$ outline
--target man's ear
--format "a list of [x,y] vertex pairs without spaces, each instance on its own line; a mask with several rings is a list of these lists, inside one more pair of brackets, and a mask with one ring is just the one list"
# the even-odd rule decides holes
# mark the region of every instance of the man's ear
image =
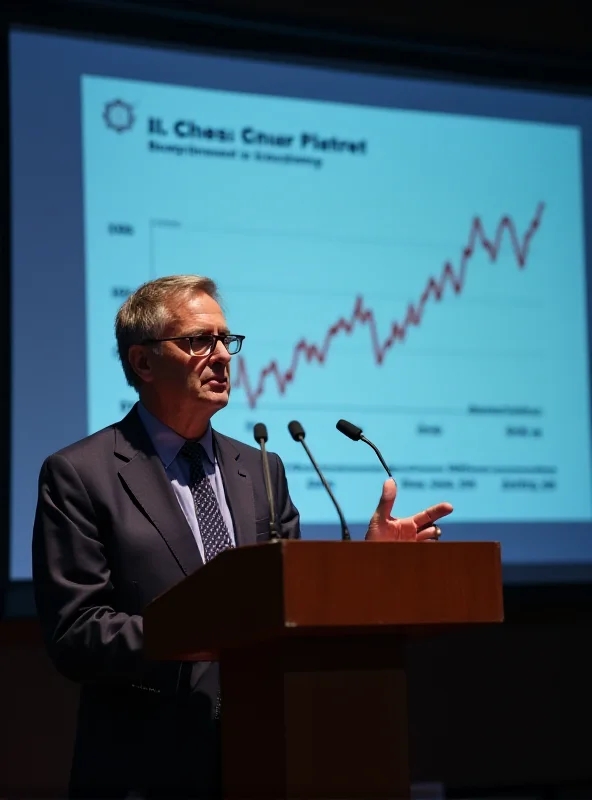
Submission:
[[155,354],[154,351],[143,345],[135,344],[130,346],[128,353],[128,360],[133,370],[143,381],[148,383],[153,381],[154,377],[152,366],[153,358]]

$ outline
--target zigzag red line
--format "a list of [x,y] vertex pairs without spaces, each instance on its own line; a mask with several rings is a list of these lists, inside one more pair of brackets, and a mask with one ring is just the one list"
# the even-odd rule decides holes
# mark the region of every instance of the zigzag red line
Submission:
[[409,304],[404,321],[391,323],[390,333],[384,341],[380,341],[375,317],[371,308],[365,308],[361,294],[356,299],[350,319],[342,317],[330,326],[321,345],[310,343],[303,338],[295,345],[290,365],[286,371],[282,370],[276,360],[272,360],[260,373],[254,390],[249,378],[246,362],[243,356],[238,356],[236,388],[242,388],[245,392],[249,406],[255,408],[260,397],[264,394],[266,381],[270,376],[274,377],[280,394],[284,394],[289,384],[294,381],[299,364],[303,357],[308,364],[314,360],[321,364],[325,363],[333,339],[341,332],[351,335],[357,324],[369,326],[373,357],[378,365],[382,364],[387,353],[397,341],[404,341],[409,327],[421,324],[426,305],[432,296],[436,301],[440,301],[448,282],[456,294],[460,295],[465,285],[468,265],[477,245],[481,244],[494,263],[497,259],[504,235],[507,231],[518,267],[523,268],[526,264],[530,242],[540,225],[545,204],[540,202],[521,242],[513,220],[507,215],[502,217],[492,240],[487,238],[481,219],[475,216],[471,226],[467,244],[462,250],[460,268],[456,274],[451,262],[447,261],[444,265],[439,279],[430,277],[417,305]]

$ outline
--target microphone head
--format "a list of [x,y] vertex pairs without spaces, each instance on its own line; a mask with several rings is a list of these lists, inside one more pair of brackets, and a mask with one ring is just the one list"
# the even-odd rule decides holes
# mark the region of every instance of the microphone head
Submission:
[[288,429],[292,437],[296,441],[302,441],[305,437],[305,433],[303,428],[300,422],[293,420],[288,425]]
[[336,423],[336,428],[342,433],[351,439],[355,441],[361,440],[362,433],[362,429],[345,420],[341,419]]
[[268,438],[268,433],[265,424],[261,423],[256,423],[253,429],[254,438],[258,444],[262,441],[267,442]]

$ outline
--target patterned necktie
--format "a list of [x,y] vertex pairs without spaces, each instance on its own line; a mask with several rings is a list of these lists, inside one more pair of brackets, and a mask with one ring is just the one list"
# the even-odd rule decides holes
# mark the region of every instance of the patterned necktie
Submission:
[[181,455],[190,463],[190,486],[204,551],[205,562],[211,561],[221,551],[234,547],[227,527],[225,523],[215,494],[203,465],[203,459],[206,454],[201,444],[194,440],[187,440],[181,450]]

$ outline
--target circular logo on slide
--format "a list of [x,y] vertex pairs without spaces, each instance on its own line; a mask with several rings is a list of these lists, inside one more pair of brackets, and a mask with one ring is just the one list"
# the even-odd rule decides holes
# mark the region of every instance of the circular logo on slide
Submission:
[[103,113],[103,118],[107,126],[119,133],[129,130],[133,127],[135,120],[135,116],[131,105],[119,99],[106,103]]

